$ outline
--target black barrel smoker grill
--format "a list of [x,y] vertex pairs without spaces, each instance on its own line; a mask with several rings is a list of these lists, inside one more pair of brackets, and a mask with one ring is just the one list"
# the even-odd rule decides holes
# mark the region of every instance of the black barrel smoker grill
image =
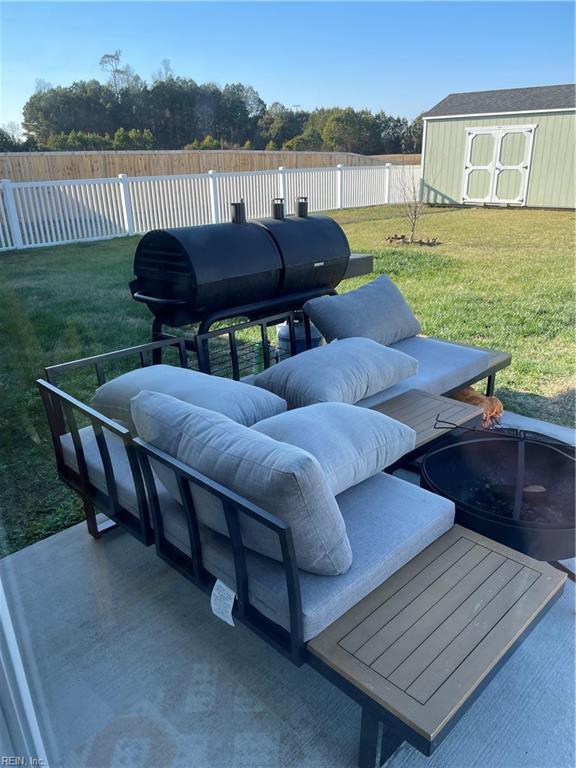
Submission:
[[300,309],[306,300],[325,294],[331,294],[345,275],[350,258],[349,244],[341,227],[330,216],[308,215],[307,198],[297,198],[295,216],[285,216],[283,200],[273,199],[271,217],[246,222],[244,201],[232,204],[232,222],[152,231],[143,236],[135,251],[134,266],[135,279],[130,283],[133,298],[146,304],[154,316],[152,334],[154,340],[165,337],[162,326],[179,327],[199,322],[198,334],[206,333],[217,320],[241,317],[257,320],[273,313]]

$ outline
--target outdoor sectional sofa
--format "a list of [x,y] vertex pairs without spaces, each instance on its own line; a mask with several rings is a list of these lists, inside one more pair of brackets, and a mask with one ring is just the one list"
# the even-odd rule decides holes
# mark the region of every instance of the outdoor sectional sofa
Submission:
[[[314,554],[302,563],[301,515],[292,525],[276,510],[297,497],[275,479],[273,469],[261,481],[259,505],[242,493],[242,473],[234,470],[234,452],[246,437],[249,442],[241,460],[256,450],[252,464],[258,465],[262,440],[269,452],[278,423],[297,434],[306,431],[289,425],[298,409],[284,413],[285,405],[275,411],[277,396],[245,382],[227,381],[228,390],[219,398],[229,412],[221,416],[202,399],[178,415],[178,404],[153,383],[160,370],[165,381],[175,375],[156,367],[167,353],[177,353],[177,365],[171,371],[200,376],[190,371],[185,340],[172,338],[46,368],[46,379],[37,382],[49,420],[59,477],[82,497],[89,533],[97,539],[108,528],[121,525],[145,545],[153,543],[159,556],[208,594],[219,581],[235,593],[234,616],[298,665],[308,662],[363,706],[360,763],[366,766],[386,757],[373,723],[384,720],[396,735],[429,755],[440,740],[427,739],[391,713],[375,707],[371,697],[308,651],[310,643],[452,528],[455,508],[451,502],[381,470],[412,449],[410,430],[368,409],[407,389],[418,388],[435,394],[448,393],[487,377],[491,390],[496,371],[509,363],[508,355],[413,334],[388,346],[417,360],[418,372],[356,402],[367,409],[365,432],[373,428],[372,417],[382,418],[374,427],[392,428],[394,448],[379,455],[379,463],[365,467],[343,488],[325,483],[324,471],[332,459],[330,455],[311,456],[297,444],[286,444],[280,436],[277,445],[280,466],[296,467],[314,505],[323,510],[319,532],[330,530],[333,512],[342,522],[346,543],[343,551],[337,532],[331,531],[339,553],[326,569]],[[62,377],[93,367],[101,391],[106,383],[105,367],[136,356],[149,382],[130,393],[131,413],[106,415],[107,408],[83,403],[59,387]],[[237,325],[194,337],[198,368],[210,374],[209,342],[222,339],[228,348],[234,378],[240,378],[237,333],[256,327],[267,345],[267,328],[283,321],[290,327],[290,350],[296,354],[295,313]],[[360,414],[355,405],[341,405],[332,410],[311,405],[300,409],[304,415],[314,408],[320,433],[332,418],[333,444],[345,442]],[[183,461],[170,442],[170,435],[185,423],[193,446],[198,429],[207,435],[218,473],[196,452],[193,463]],[[245,404],[247,388],[257,392],[255,411]],[[272,359],[268,353],[263,355],[267,371]],[[323,478],[309,480],[320,469]],[[97,512],[105,514],[104,524],[97,519]]]

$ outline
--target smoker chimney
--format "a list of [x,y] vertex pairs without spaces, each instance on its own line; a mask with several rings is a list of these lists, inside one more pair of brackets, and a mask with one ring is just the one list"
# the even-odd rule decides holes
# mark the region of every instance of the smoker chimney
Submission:
[[246,215],[245,204],[242,198],[239,202],[231,203],[232,213],[232,223],[239,224],[246,224]]
[[273,198],[272,203],[272,217],[277,220],[283,220],[285,215],[284,206],[284,198]]
[[296,215],[301,218],[306,218],[308,215],[308,198],[300,196],[296,198]]

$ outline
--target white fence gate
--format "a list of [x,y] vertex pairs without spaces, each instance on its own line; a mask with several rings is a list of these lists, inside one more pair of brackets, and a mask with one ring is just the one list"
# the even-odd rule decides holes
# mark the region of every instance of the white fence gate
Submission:
[[271,198],[285,198],[287,213],[294,213],[294,199],[298,196],[308,196],[310,212],[399,203],[419,193],[420,166],[394,165],[388,164],[383,166],[286,169],[231,173],[216,173],[147,177],[128,177],[123,174],[116,178],[55,181],[12,182],[6,179],[0,182],[0,251],[99,240],[144,233],[152,229],[198,225],[230,220],[230,203],[245,199],[248,219],[269,215]]

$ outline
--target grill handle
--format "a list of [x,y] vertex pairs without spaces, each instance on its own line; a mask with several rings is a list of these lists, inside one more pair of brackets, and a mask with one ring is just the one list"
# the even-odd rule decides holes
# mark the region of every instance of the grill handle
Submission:
[[152,304],[160,306],[173,306],[186,305],[188,300],[182,299],[170,299],[151,296],[140,291],[138,291],[133,294],[133,298],[137,301],[148,304]]

